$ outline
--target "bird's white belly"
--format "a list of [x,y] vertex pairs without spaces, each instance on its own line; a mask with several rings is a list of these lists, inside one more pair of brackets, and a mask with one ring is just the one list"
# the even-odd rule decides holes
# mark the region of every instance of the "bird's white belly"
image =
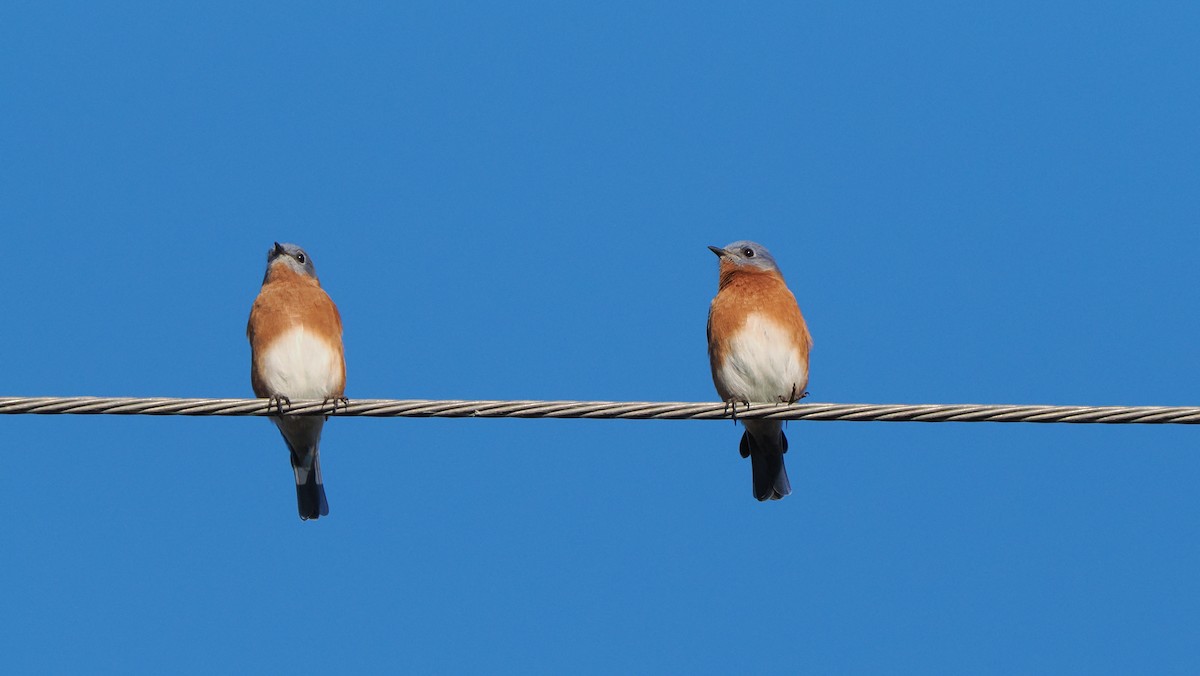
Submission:
[[262,379],[270,392],[295,399],[323,399],[331,396],[341,384],[342,368],[338,353],[325,339],[300,327],[294,327],[277,338],[264,352],[261,364]]
[[807,384],[807,361],[802,356],[799,346],[795,345],[791,334],[778,324],[762,314],[752,314],[731,340],[729,351],[718,370],[718,375],[728,396],[740,401],[761,402],[778,402],[801,396]]

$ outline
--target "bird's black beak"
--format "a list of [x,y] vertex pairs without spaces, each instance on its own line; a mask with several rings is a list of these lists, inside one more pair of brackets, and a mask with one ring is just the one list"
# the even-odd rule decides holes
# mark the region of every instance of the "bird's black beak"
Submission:
[[276,256],[281,255],[285,253],[283,246],[278,242],[274,242],[274,247],[272,253]]
[[708,246],[708,249],[712,251],[716,255],[722,258],[728,255],[728,252],[724,249],[718,247],[712,246]]

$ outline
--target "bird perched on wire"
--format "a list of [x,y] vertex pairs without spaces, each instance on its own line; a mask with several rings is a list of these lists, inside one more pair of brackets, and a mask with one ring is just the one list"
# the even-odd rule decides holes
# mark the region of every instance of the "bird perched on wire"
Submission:
[[[267,398],[282,411],[292,400],[344,400],[345,368],[341,318],[335,304],[321,287],[311,257],[297,245],[276,243],[268,253],[266,271],[261,289],[253,304],[247,328],[252,354],[251,383],[256,396]],[[319,446],[325,416],[281,416],[273,418],[288,446],[295,478],[299,516],[305,521],[329,514],[323,483],[319,459]]]
[[[709,358],[715,387],[722,400],[733,407],[735,416],[737,404],[766,403],[793,403],[804,396],[808,378],[808,362],[812,341],[794,296],[788,288],[774,259],[764,246],[750,241],[737,241],[723,248],[709,247],[719,258],[719,291],[711,303],[707,329]],[[751,459],[754,496],[760,501],[780,499],[792,492],[782,457],[789,447],[779,420],[742,419],[745,430],[739,448],[741,455]]]

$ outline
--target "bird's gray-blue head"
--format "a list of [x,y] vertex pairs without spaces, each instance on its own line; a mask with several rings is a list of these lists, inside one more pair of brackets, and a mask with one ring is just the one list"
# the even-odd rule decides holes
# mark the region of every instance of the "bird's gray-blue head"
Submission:
[[708,246],[710,250],[720,258],[721,262],[742,270],[780,271],[773,257],[767,249],[761,245],[751,241],[741,240],[732,243],[723,248]]
[[275,242],[273,246],[269,251],[267,257],[268,261],[266,277],[270,276],[271,269],[276,265],[284,265],[297,274],[317,279],[315,268],[310,256],[299,246],[292,244]]

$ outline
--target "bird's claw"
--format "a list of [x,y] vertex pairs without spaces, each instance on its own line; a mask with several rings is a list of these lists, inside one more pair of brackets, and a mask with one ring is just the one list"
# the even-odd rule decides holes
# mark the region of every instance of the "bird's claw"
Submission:
[[[737,419],[737,412],[738,400],[734,399],[730,399],[724,402],[725,406],[724,407],[723,414],[727,414],[732,413],[731,417],[736,425]],[[740,403],[744,405],[745,409],[748,410],[750,406],[750,402],[746,400],[742,400]]]
[[794,383],[788,396],[779,396],[779,403],[791,405],[808,396],[808,392],[804,391],[797,394],[797,388]]
[[270,412],[273,405],[276,408],[279,414],[283,415],[285,406],[289,409],[291,408],[291,401],[287,396],[277,394],[271,396],[268,401],[267,411]]
[[339,404],[344,408],[349,406],[349,399],[344,396],[338,396],[340,397],[327,398],[323,400],[323,406],[332,403],[332,413],[336,414]]

